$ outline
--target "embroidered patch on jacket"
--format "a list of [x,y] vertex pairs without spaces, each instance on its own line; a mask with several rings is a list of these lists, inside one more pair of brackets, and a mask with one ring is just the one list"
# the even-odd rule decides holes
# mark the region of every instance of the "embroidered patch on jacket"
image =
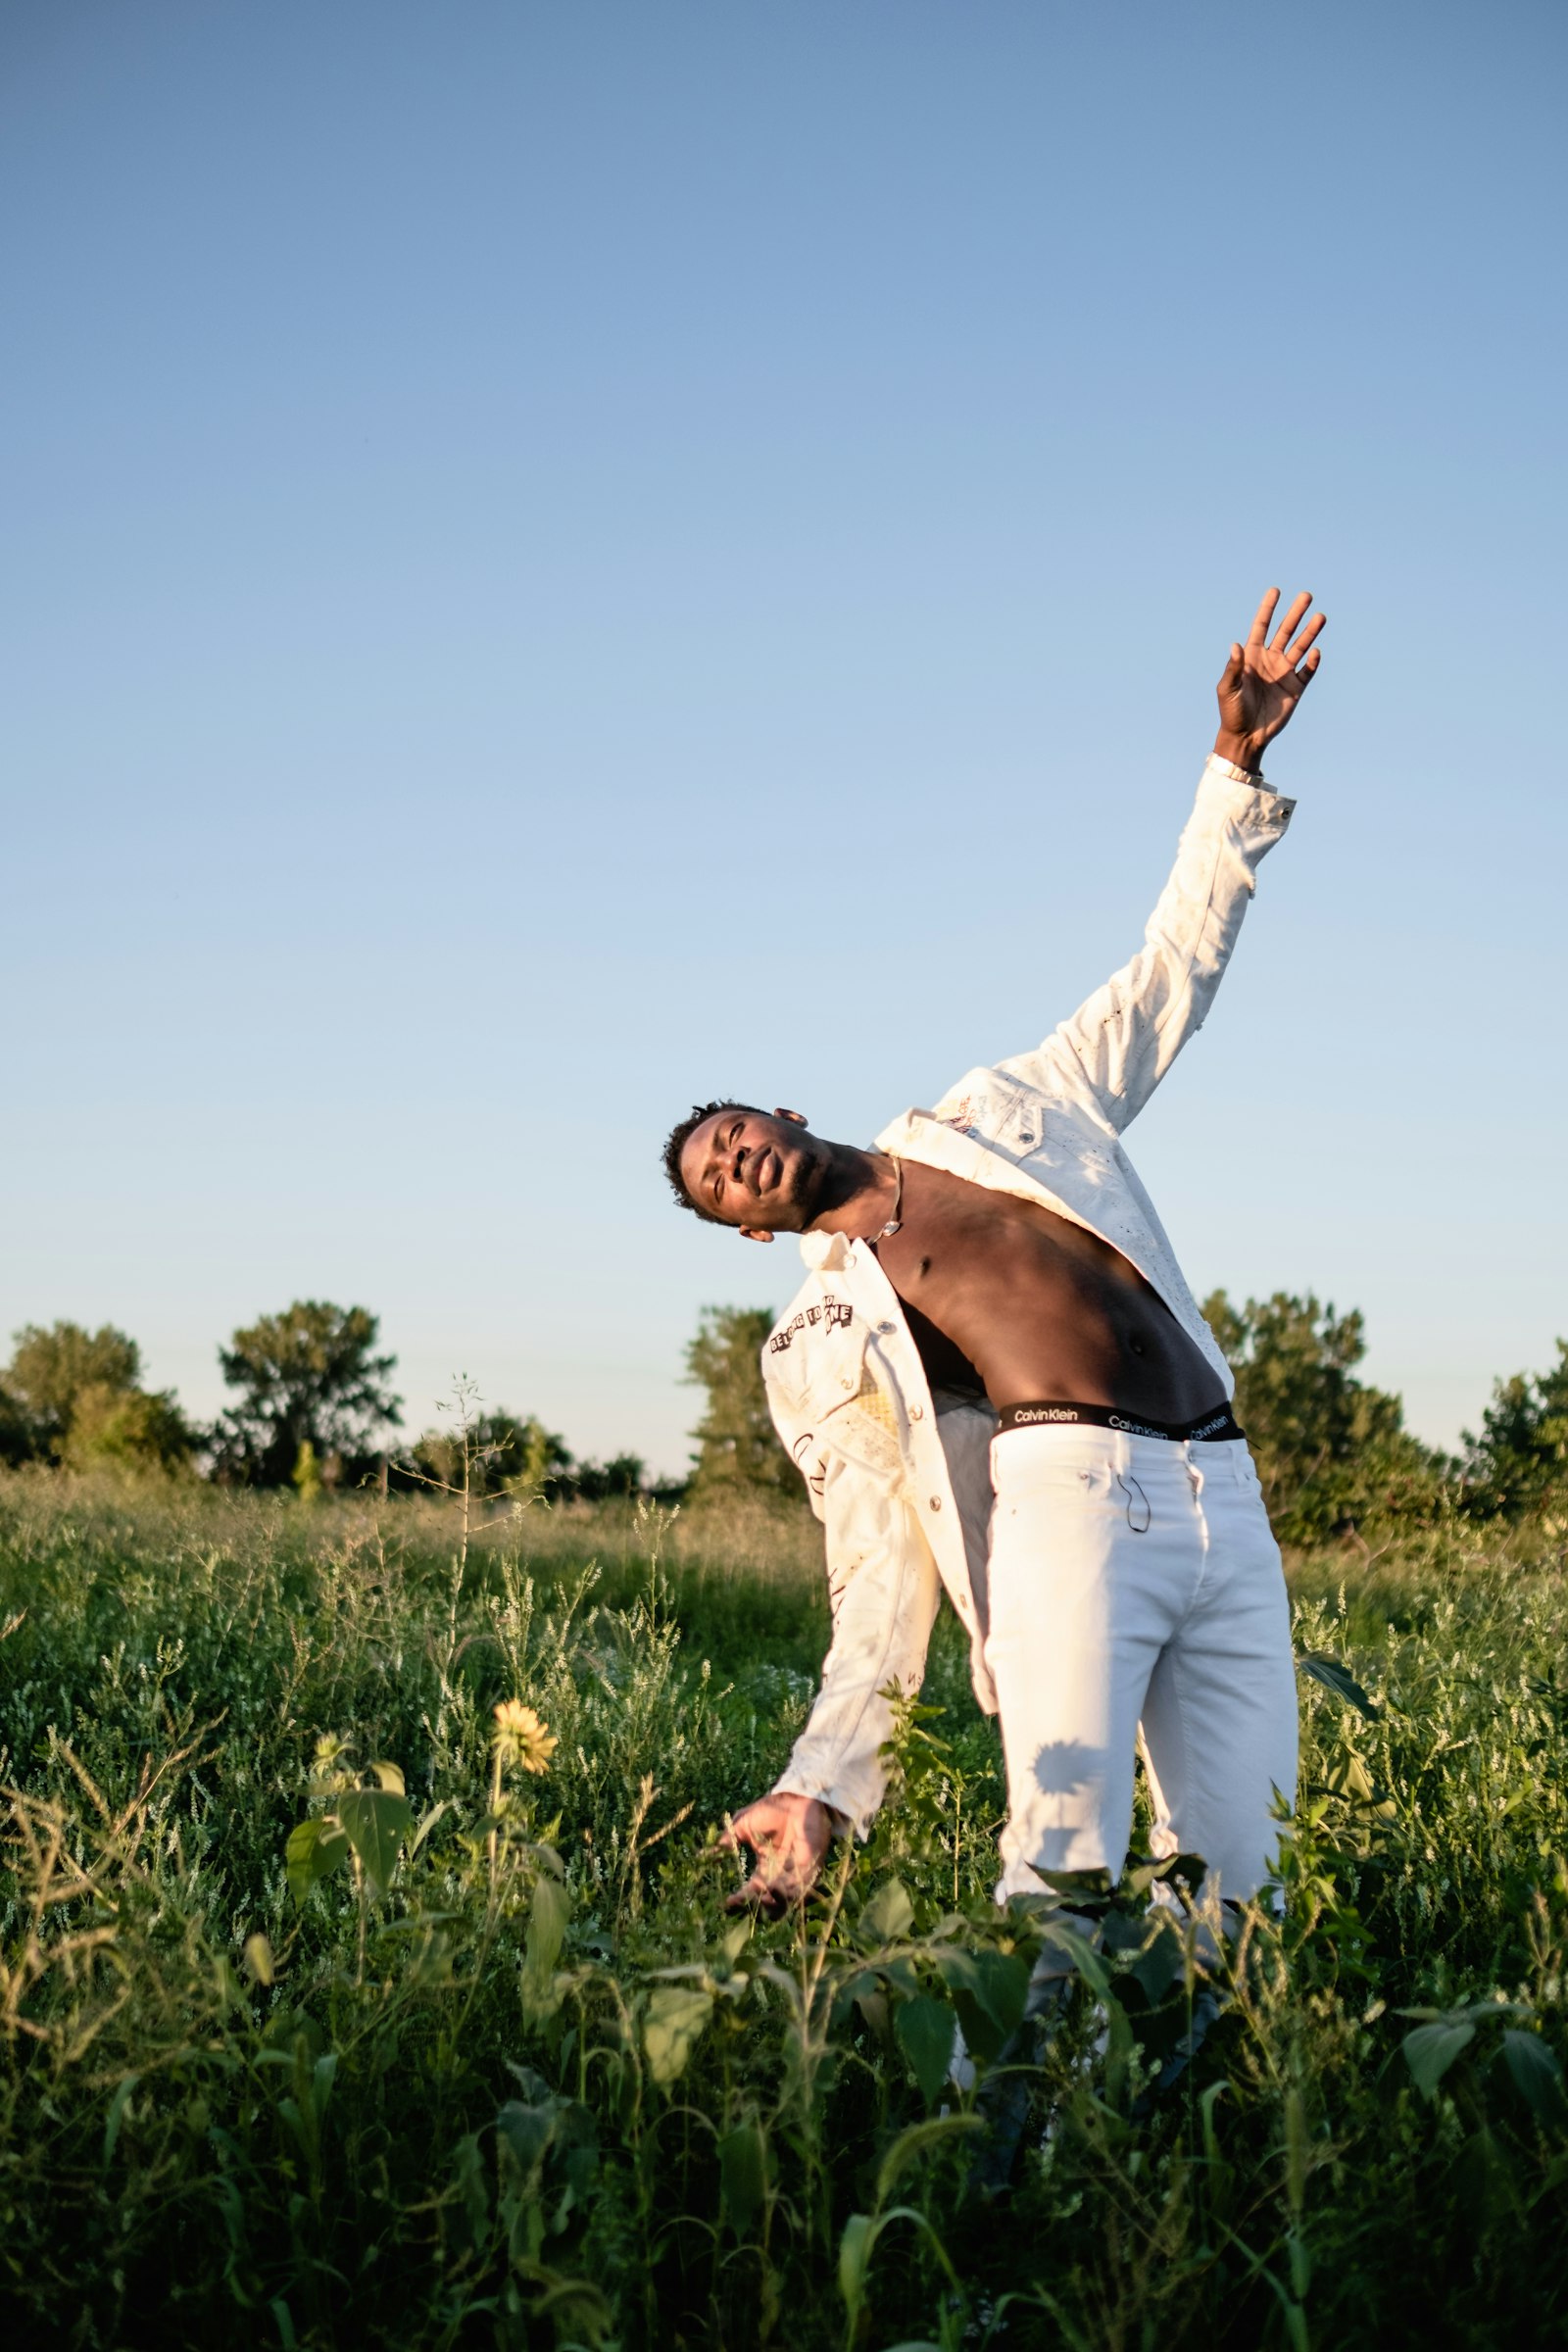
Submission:
[[970,1096],[964,1096],[951,1111],[938,1110],[935,1114],[938,1122],[963,1133],[971,1132],[976,1120],[976,1105]]
[[828,1329],[846,1328],[853,1322],[854,1308],[828,1294],[823,1300],[797,1313],[788,1324],[774,1331],[768,1339],[768,1352],[776,1354],[788,1349],[794,1338],[805,1328],[825,1324]]

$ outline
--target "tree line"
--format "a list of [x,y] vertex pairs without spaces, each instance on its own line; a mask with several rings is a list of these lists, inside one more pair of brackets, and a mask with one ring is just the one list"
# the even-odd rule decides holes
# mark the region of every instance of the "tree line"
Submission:
[[[744,1494],[798,1501],[800,1477],[778,1442],[767,1411],[760,1356],[773,1319],[770,1308],[708,1307],[685,1350],[685,1380],[705,1393],[687,1479],[655,1485],[637,1454],[582,1461],[536,1417],[462,1400],[447,1425],[401,1444],[403,1399],[390,1387],[397,1358],[378,1349],[379,1319],[367,1308],[300,1299],[234,1332],[218,1356],[232,1401],[208,1425],[190,1419],[171,1391],[146,1387],[138,1344],[110,1324],[92,1332],[69,1320],[21,1330],[0,1379],[0,1463],[41,1462],[81,1470],[110,1465],[313,1494],[373,1481],[388,1490],[466,1486],[470,1492],[589,1500],[645,1494],[703,1502]],[[1457,1455],[1429,1447],[1404,1426],[1401,1400],[1357,1377],[1366,1347],[1362,1315],[1283,1292],[1237,1307],[1221,1289],[1202,1307],[1237,1374],[1237,1415],[1251,1444],[1276,1533],[1299,1544],[1377,1525],[1427,1523],[1457,1511],[1496,1520],[1568,1514],[1568,1343],[1558,1341],[1554,1366],[1497,1381],[1478,1434],[1465,1433]]]
[[[1542,1374],[1521,1373],[1496,1382],[1478,1433],[1465,1432],[1456,1455],[1427,1446],[1405,1427],[1401,1399],[1357,1377],[1366,1349],[1363,1316],[1284,1292],[1238,1306],[1219,1289],[1201,1306],[1236,1374],[1236,1414],[1250,1443],[1274,1527],[1282,1541],[1304,1545],[1367,1527],[1430,1523],[1459,1511],[1490,1520],[1558,1515],[1568,1529],[1568,1343],[1557,1341],[1557,1362]],[[708,1408],[695,1432],[694,1494],[749,1487],[796,1494],[800,1481],[771,1429],[760,1371],[760,1351],[774,1318],[770,1309],[710,1308],[688,1349],[688,1376],[708,1391]]]
[[403,1399],[390,1387],[397,1358],[378,1349],[379,1320],[369,1309],[316,1300],[300,1300],[234,1332],[218,1359],[234,1400],[209,1424],[187,1417],[172,1392],[145,1386],[138,1343],[110,1324],[91,1332],[71,1320],[18,1331],[11,1359],[0,1375],[0,1462],[39,1462],[78,1470],[107,1467],[204,1475],[220,1484],[295,1489],[303,1495],[373,1482],[391,1490],[466,1483],[479,1494],[517,1490],[562,1500],[653,1492],[641,1457],[626,1452],[604,1462],[577,1459],[561,1437],[532,1416],[466,1409],[460,1424],[400,1443]]

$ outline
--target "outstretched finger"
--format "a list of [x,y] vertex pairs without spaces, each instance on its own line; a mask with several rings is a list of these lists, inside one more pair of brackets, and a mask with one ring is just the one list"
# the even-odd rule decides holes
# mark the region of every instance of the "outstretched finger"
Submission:
[[1284,671],[1277,681],[1278,691],[1283,698],[1288,710],[1293,710],[1317,670],[1320,659],[1319,653],[1314,649],[1300,668]]
[[1271,651],[1283,655],[1293,634],[1310,609],[1312,600],[1309,592],[1302,592],[1293,599],[1269,643]]
[[1260,648],[1265,644],[1269,623],[1279,600],[1280,592],[1277,588],[1271,588],[1263,594],[1248,634],[1247,643],[1249,648]]
[[1326,624],[1326,614],[1320,612],[1311,616],[1306,625],[1298,632],[1294,641],[1286,649],[1287,657],[1293,664],[1299,665]]

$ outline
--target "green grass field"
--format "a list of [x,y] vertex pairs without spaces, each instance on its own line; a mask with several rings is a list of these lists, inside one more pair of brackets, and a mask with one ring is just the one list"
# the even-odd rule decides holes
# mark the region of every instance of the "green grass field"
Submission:
[[[0,2277],[9,2343],[96,2346],[1536,2346],[1568,2327],[1568,2126],[1561,2001],[1568,1902],[1562,1538],[1438,1535],[1399,1554],[1336,1553],[1293,1562],[1299,1650],[1347,1659],[1376,1712],[1303,1676],[1303,1812],[1284,1855],[1285,1918],[1255,1915],[1224,1965],[1225,2012],[1184,2082],[1143,2121],[1134,2101],[1184,2024],[1199,1963],[1193,1941],[1130,1883],[1108,1916],[1103,1956],[1028,2082],[1033,2103],[1011,2199],[997,2207],[965,2194],[977,2126],[941,2075],[956,2014],[981,2059],[1002,2047],[1046,1922],[990,1903],[1002,1786],[995,1731],[974,1712],[956,1627],[940,1626],[920,1719],[902,1741],[901,1793],[802,1918],[758,1928],[724,1916],[736,1863],[710,1851],[714,1826],[775,1774],[808,1706],[827,1631],[815,1530],[802,1513],[640,1519],[624,1506],[525,1511],[463,1532],[453,1506],[420,1501],[299,1503],[194,1488],[117,1490],[39,1471],[0,1482],[0,1781],[6,1785]],[[497,1747],[495,1706],[511,1698],[543,1720]]]

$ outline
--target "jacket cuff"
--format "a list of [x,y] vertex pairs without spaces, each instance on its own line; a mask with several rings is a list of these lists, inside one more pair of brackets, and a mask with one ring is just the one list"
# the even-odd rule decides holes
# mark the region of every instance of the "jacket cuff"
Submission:
[[1200,796],[1217,795],[1226,799],[1247,830],[1269,831],[1277,836],[1285,830],[1297,806],[1295,799],[1274,793],[1260,770],[1250,774],[1211,753],[1206,760],[1200,782]]
[[880,1794],[867,1801],[865,1790],[857,1791],[842,1786],[823,1787],[809,1775],[793,1774],[787,1770],[769,1792],[775,1795],[794,1795],[820,1802],[829,1813],[834,1837],[839,1838],[855,1834],[862,1838],[867,1835],[870,1821],[880,1802]]

